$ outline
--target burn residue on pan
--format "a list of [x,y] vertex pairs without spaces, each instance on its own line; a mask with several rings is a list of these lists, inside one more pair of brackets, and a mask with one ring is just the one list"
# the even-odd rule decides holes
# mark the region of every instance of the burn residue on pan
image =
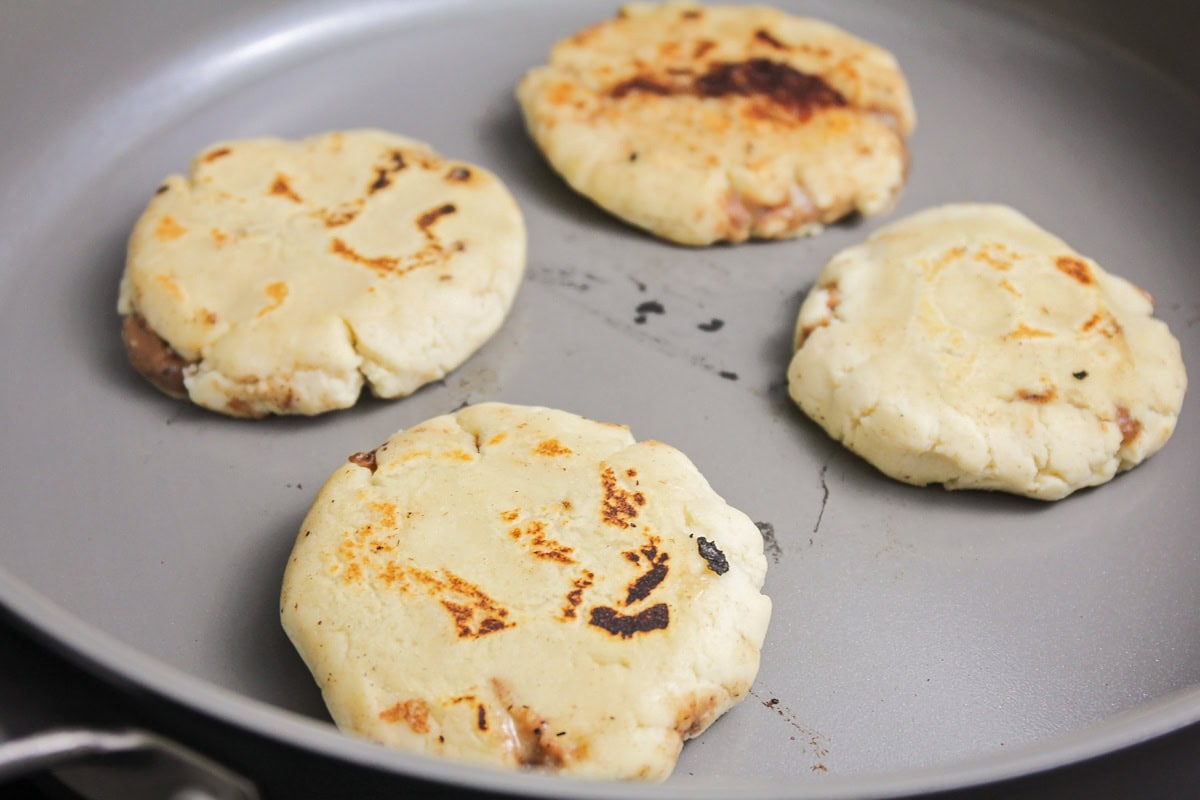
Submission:
[[665,308],[661,303],[655,300],[651,300],[640,303],[635,309],[636,313],[634,320],[636,324],[643,324],[648,320],[648,315],[652,314],[665,315]]
[[749,694],[757,699],[763,707],[772,711],[794,731],[789,736],[789,741],[796,743],[808,751],[813,763],[809,766],[811,772],[827,772],[828,770],[824,762],[830,754],[830,741],[826,736],[801,723],[795,714],[776,696],[764,690],[760,691],[751,690]]
[[822,491],[822,495],[821,506],[815,523],[812,532],[814,534],[818,533],[829,499],[830,493],[826,479],[826,474],[828,469],[828,465],[822,465],[819,475],[820,484]]
[[756,521],[755,524],[763,538],[764,552],[771,557],[772,563],[779,564],[782,556],[783,552],[776,538],[775,527],[771,522]]

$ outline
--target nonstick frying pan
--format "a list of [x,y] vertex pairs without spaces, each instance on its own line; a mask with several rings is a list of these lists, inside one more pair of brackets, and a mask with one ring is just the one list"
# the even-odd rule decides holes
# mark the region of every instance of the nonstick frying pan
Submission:
[[[1124,36],[1187,44],[1182,6],[1146,4],[1126,25],[1112,3],[1093,4],[1069,26],[1029,15],[1022,3],[781,1],[783,8],[825,18],[893,50],[911,81],[920,117],[909,184],[893,217],[849,222],[810,240],[694,250],[662,244],[616,222],[564,187],[525,137],[511,89],[560,37],[615,11],[615,3],[501,0],[24,5],[6,7],[0,31],[0,262],[5,474],[0,522],[0,602],[14,618],[105,679],[193,711],[234,732],[254,733],[385,777],[535,796],[736,797],[887,796],[966,786],[1053,767],[1131,744],[1200,720],[1200,552],[1193,545],[1199,436],[1195,392],[1188,396],[1175,437],[1158,456],[1108,485],[1055,504],[894,484],[842,449],[792,407],[782,382],[797,305],[824,261],[891,218],[946,201],[1009,202],[1098,262],[1153,292],[1189,363],[1200,344],[1200,190],[1200,84],[1187,48],[1127,53],[1094,30],[1109,24]],[[544,776],[504,774],[385,750],[335,732],[315,686],[278,627],[277,593],[283,564],[312,494],[346,456],[428,417],[483,399],[546,405],[620,423],[685,450],[721,495],[761,524],[774,617],[753,695],[685,749],[675,776],[662,786],[568,783]],[[215,139],[268,134],[291,136],[364,125],[394,129],[491,168],[512,188],[527,216],[531,246],[527,279],[505,328],[462,368],[411,397],[313,419],[229,420],[159,397],[125,365],[114,306],[127,232],[157,182]]]

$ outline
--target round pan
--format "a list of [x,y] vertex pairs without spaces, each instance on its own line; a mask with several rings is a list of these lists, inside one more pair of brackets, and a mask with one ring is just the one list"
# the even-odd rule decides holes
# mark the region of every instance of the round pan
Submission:
[[[837,226],[814,240],[699,250],[675,248],[626,228],[567,190],[525,137],[511,89],[557,39],[616,10],[610,2],[460,2],[180,4],[145,9],[105,2],[69,11],[38,4],[6,14],[0,58],[5,134],[0,143],[0,266],[5,466],[0,520],[0,602],[91,666],[242,728],[393,774],[535,796],[786,797],[893,795],[963,786],[1050,767],[1118,748],[1200,719],[1200,554],[1192,544],[1198,415],[1193,391],[1167,449],[1133,472],[1056,504],[896,485],[839,447],[790,405],[783,380],[797,305],[824,261],[889,218]],[[315,686],[278,627],[277,592],[284,562],[310,497],[343,458],[425,418],[483,399],[544,405],[621,423],[685,450],[721,495],[762,524],[775,612],[754,694],[685,749],[675,776],[662,786],[566,783],[541,776],[503,774],[395,753],[338,734],[328,723]],[[231,421],[160,397],[125,365],[114,306],[127,232],[159,180],[215,139],[269,134],[291,136],[362,125],[390,128],[492,169],[512,188],[528,217],[529,274],[509,320],[494,341],[443,382],[396,403],[375,402],[314,420]],[[1199,104],[1193,95],[1117,51],[994,7],[932,1],[901,4],[813,2],[780,5],[829,20],[893,50],[911,81],[920,117],[909,184],[893,217],[947,201],[1009,202],[1098,262],[1153,292],[1189,363],[1200,342],[1200,278],[1191,265],[1200,246]],[[639,322],[638,306],[651,300],[665,309]]]

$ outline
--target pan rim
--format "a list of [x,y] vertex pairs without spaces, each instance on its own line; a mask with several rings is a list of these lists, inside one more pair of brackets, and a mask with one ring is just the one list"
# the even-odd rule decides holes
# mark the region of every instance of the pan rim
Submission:
[[[218,722],[322,756],[388,772],[402,778],[416,778],[469,789],[503,792],[525,797],[556,798],[567,784],[573,796],[601,800],[621,798],[727,798],[730,787],[708,781],[702,786],[689,781],[677,785],[591,782],[530,773],[517,773],[403,752],[344,734],[334,726],[212,684],[126,644],[75,616],[0,567],[0,602],[35,638],[69,658],[75,665],[96,676],[113,678]],[[741,779],[736,786],[737,796],[750,800],[785,800],[863,798],[895,798],[974,788],[1036,774],[1107,755],[1200,722],[1200,685],[1185,688],[1063,734],[1015,747],[1001,754],[976,755],[944,764],[891,771],[826,776],[819,785],[782,786],[776,781],[753,785]]]
[[[554,796],[564,786],[560,779],[508,773],[404,753],[345,736],[330,725],[207,682],[127,644],[82,620],[0,567],[0,603],[42,640],[69,654],[74,662],[90,672],[119,678],[122,682],[144,688],[183,707],[231,725],[323,755],[409,777],[540,797]],[[987,757],[977,755],[936,766],[842,776],[830,775],[818,787],[756,788],[739,782],[738,794],[748,798],[821,797],[892,797],[970,787],[1037,773],[1117,751],[1200,721],[1200,685],[1184,688],[1074,730]],[[717,788],[684,784],[679,787],[572,783],[582,797],[722,797]],[[1157,80],[1173,78],[1139,58],[1088,31],[1068,30],[1073,37],[1087,37],[1089,47],[1103,47],[1134,69],[1155,73]],[[1197,96],[1174,79],[1171,88],[1195,103]],[[1046,29],[1058,23],[1032,17],[1032,23]]]

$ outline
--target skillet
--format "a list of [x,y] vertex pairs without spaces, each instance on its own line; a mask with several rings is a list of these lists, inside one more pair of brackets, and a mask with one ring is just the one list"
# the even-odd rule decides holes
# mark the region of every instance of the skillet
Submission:
[[[396,775],[532,795],[793,797],[891,795],[968,785],[1061,764],[1130,744],[1200,719],[1199,558],[1191,547],[1196,403],[1189,394],[1175,438],[1160,455],[1111,484],[1051,506],[1003,497],[894,485],[842,450],[792,408],[781,386],[792,322],[802,294],[826,259],[887,220],[842,225],[813,240],[694,251],[662,245],[616,223],[564,188],[525,139],[510,89],[555,40],[616,9],[611,3],[395,2],[129,6],[19,7],[4,24],[0,299],[3,303],[5,474],[0,532],[0,604],[89,667],[245,730]],[[495,399],[549,405],[633,425],[634,433],[679,445],[725,498],[763,525],[775,612],[754,694],[685,750],[675,777],[661,787],[573,785],[528,775],[503,775],[386,751],[333,732],[310,679],[278,628],[275,597],[289,545],[313,492],[347,454],[461,403]],[[410,398],[311,420],[229,421],[158,397],[124,366],[113,307],[127,230],[156,183],[211,140],[241,135],[295,135],[366,124],[395,129],[498,172],[522,202],[530,228],[529,276],[505,329],[462,369]],[[1190,266],[1198,247],[1200,104],[1187,88],[1093,38],[1032,21],[1005,4],[783,2],[781,6],[828,19],[895,51],[912,84],[922,122],[913,141],[914,169],[895,215],[957,199],[1008,201],[1104,265],[1151,290],[1190,362],[1200,335],[1199,279]],[[637,308],[650,300],[665,308],[639,324]]]

